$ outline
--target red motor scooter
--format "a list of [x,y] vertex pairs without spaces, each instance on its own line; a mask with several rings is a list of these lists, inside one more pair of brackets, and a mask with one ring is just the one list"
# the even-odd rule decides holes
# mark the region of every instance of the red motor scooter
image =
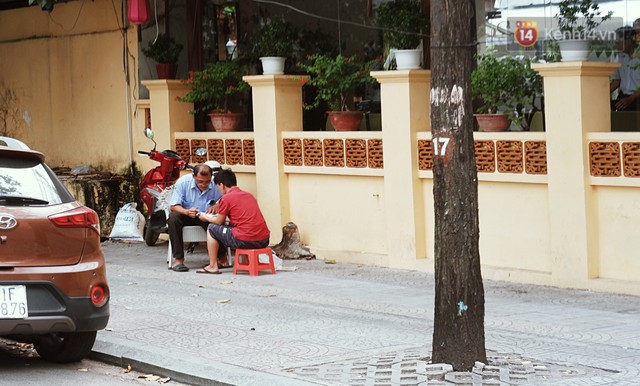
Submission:
[[189,166],[186,161],[181,158],[179,154],[171,150],[156,151],[157,144],[154,139],[154,135],[152,129],[146,128],[144,131],[146,137],[152,140],[154,144],[153,148],[150,152],[142,151],[138,151],[138,154],[147,156],[151,159],[161,164],[148,171],[142,179],[139,186],[140,194],[140,198],[146,206],[147,212],[147,219],[145,227],[144,238],[147,245],[152,247],[157,241],[160,234],[167,232],[167,222],[169,211],[169,207],[168,203],[171,193],[171,187],[180,176],[180,171],[185,169]]

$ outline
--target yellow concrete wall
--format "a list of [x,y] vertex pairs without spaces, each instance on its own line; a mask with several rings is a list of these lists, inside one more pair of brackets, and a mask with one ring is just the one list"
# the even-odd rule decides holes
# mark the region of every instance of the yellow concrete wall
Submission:
[[[114,10],[113,4],[105,0],[87,2],[57,3],[52,13],[42,12],[38,6],[0,12],[0,81],[17,92],[23,125],[15,135],[34,148],[44,152],[50,165],[74,167],[81,164],[90,164],[113,171],[128,166],[130,151],[127,112],[125,78],[123,66],[123,35],[120,27],[122,23],[118,7]],[[136,34],[130,30],[128,41],[130,60],[135,63],[137,56]]]
[[548,212],[547,190],[546,185],[480,181],[479,186],[480,250],[481,262],[484,266],[496,268],[512,268],[547,273],[551,273],[551,264],[548,247]]
[[[299,226],[302,238],[320,258],[433,272],[433,184],[431,172],[418,169],[417,140],[429,140],[429,71],[381,72],[373,74],[381,84],[383,132],[319,133],[301,132],[302,113],[301,104],[300,76],[255,76],[246,78],[253,88],[254,106],[254,133],[194,133],[188,105],[175,100],[187,89],[177,81],[148,81],[149,100],[136,100],[138,90],[133,86],[129,89],[132,128],[128,129],[125,72],[123,68],[121,18],[108,1],[58,3],[50,14],[33,7],[0,12],[0,82],[17,91],[21,123],[15,135],[48,156],[49,165],[73,167],[85,163],[115,171],[136,160],[143,172],[156,164],[134,155],[138,150],[149,150],[153,144],[142,135],[145,108],[150,110],[159,150],[175,147],[175,138],[255,140],[256,165],[227,165],[237,172],[240,186],[258,197],[272,232],[271,243],[280,242],[282,225],[291,220]],[[636,225],[640,223],[640,178],[633,176],[606,177],[590,175],[590,142],[612,142],[622,145],[640,143],[640,133],[611,133],[607,86],[608,76],[617,64],[580,62],[536,65],[544,77],[546,104],[546,133],[473,133],[477,141],[543,141],[546,145],[548,170],[543,176],[524,173],[479,173],[480,251],[484,278],[635,294],[640,295],[640,244]],[[283,138],[384,140],[384,168],[284,166]],[[137,43],[135,29],[128,29],[127,42],[131,84],[136,86]]]
[[297,224],[303,235],[304,242],[308,243],[318,250],[335,251],[338,244],[343,253],[356,253],[360,255],[372,253],[377,254],[389,254],[386,240],[386,218],[385,214],[383,180],[379,177],[330,175],[319,176],[314,174],[289,174],[291,221]]
[[599,252],[600,258],[599,269],[601,278],[631,281],[638,281],[640,270],[640,238],[637,231],[640,218],[640,195],[637,187],[623,187],[597,186],[594,193],[597,198],[597,213],[599,228]]
[[[605,79],[613,67],[609,64],[561,64],[544,67],[546,93],[555,92],[565,96],[547,108],[547,132],[474,133],[474,140],[492,142],[495,149],[495,172],[478,172],[481,262],[483,278],[640,295],[640,264],[637,225],[640,221],[640,177],[618,176],[590,176],[590,145],[595,142],[611,142],[620,148],[640,143],[640,133],[610,133],[606,117],[609,112],[606,98],[592,98],[593,93],[607,93]],[[279,104],[286,106],[299,105],[291,78],[251,77],[250,82],[259,87],[259,108],[254,111],[255,133],[175,133],[176,138],[255,141],[256,165],[226,165],[238,172],[240,186],[256,194],[269,219],[272,231],[290,220],[298,224],[302,240],[319,258],[433,272],[434,262],[434,227],[433,176],[429,170],[418,170],[420,153],[419,143],[430,143],[430,133],[424,125],[425,112],[413,107],[417,100],[428,100],[424,73],[381,74],[382,82],[391,82],[391,87],[383,88],[383,114],[393,117],[407,114],[411,119],[395,120],[383,127],[383,132],[303,132],[298,129],[301,110],[274,108]],[[285,142],[326,140],[344,140],[383,141],[384,168],[293,165],[289,152],[296,149],[284,146]],[[498,149],[501,141],[516,142],[522,150],[522,172],[500,170]],[[545,171],[539,172],[540,163],[527,159],[527,145],[541,142],[545,147]],[[565,104],[567,83],[580,85],[575,101]],[[272,234],[271,244],[280,242],[280,231]],[[388,203],[391,197],[402,200],[401,204]],[[620,154],[619,164],[638,160],[624,160]],[[384,90],[394,90],[386,100]],[[260,157],[265,163],[258,167]]]

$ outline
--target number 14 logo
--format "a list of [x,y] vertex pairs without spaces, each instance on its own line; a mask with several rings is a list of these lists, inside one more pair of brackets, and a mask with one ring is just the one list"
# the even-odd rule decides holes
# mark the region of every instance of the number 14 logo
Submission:
[[537,42],[539,33],[538,34],[537,23],[536,21],[516,21],[516,28],[514,31],[514,40],[520,45],[524,47],[531,47]]

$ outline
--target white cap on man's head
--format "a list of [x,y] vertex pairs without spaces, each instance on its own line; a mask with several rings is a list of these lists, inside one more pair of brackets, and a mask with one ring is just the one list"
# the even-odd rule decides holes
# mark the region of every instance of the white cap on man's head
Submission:
[[206,161],[204,164],[208,166],[212,169],[212,173],[214,174],[221,170],[221,166],[219,162],[215,161]]

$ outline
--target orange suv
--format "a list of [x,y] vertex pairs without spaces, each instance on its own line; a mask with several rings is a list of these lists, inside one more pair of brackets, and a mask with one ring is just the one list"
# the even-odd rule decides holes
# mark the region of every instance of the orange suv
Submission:
[[78,361],[90,354],[98,330],[105,328],[109,318],[109,293],[103,253],[100,244],[100,227],[97,212],[77,202],[44,161],[44,154],[29,149],[25,144],[12,138],[0,136],[0,335],[17,341],[32,342],[39,355],[45,360],[62,363]]

